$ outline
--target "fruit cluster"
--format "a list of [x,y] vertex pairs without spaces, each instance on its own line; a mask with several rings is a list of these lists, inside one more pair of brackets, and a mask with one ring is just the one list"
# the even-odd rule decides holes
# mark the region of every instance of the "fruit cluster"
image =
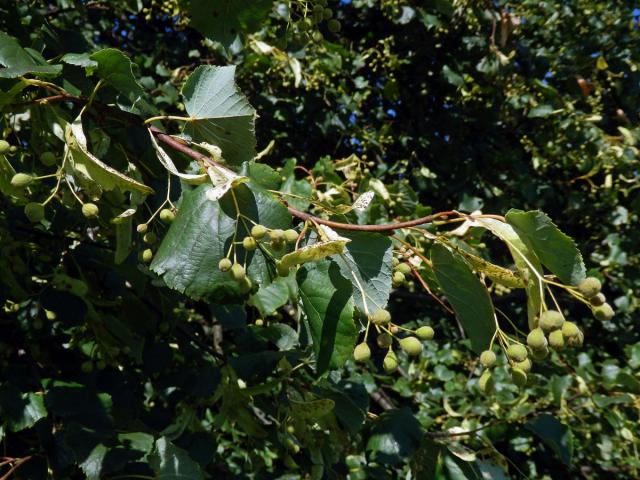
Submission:
[[[367,334],[371,325],[377,330],[377,335],[376,342],[379,347],[388,350],[383,360],[383,369],[388,373],[394,372],[398,366],[398,362],[396,354],[393,349],[393,341],[396,340],[401,350],[410,356],[419,356],[422,352],[423,346],[421,341],[431,340],[434,336],[434,331],[432,327],[428,326],[422,326],[414,331],[396,325],[391,322],[391,316],[390,312],[384,309],[378,309],[372,314],[368,316]],[[371,350],[366,340],[366,333],[365,340],[357,345],[352,353],[355,361],[363,363],[368,361],[371,357]],[[415,334],[399,338],[395,335],[401,329]]]
[[[153,251],[151,247],[157,243],[157,235],[153,231],[149,231],[149,226],[155,216],[155,213],[146,223],[138,224],[136,228],[137,232],[143,236],[143,241],[148,247],[139,253],[139,260],[145,263],[150,263],[153,258]],[[162,223],[169,225],[174,221],[176,213],[175,213],[174,209],[166,208],[161,208],[158,215]]]

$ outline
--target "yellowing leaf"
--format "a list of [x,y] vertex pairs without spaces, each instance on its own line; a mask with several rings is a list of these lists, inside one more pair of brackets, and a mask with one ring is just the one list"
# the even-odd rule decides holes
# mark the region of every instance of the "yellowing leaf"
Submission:
[[311,245],[308,245],[283,256],[281,260],[281,263],[284,267],[289,268],[297,265],[320,260],[329,256],[343,253],[346,243],[350,240],[346,239],[341,240],[330,240],[317,242]]

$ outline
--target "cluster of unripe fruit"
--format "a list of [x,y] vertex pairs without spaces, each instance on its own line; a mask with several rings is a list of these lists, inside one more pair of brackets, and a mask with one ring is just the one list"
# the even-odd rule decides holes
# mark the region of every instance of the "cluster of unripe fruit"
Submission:
[[405,263],[401,263],[398,259],[394,257],[393,259],[394,271],[392,277],[392,285],[395,287],[399,287],[403,285],[407,282],[407,276],[411,274],[411,268],[409,264]]
[[[153,249],[150,247],[157,243],[157,236],[153,231],[149,231],[149,222],[146,223],[138,224],[136,230],[139,234],[143,235],[143,242],[149,247],[140,252],[139,256],[139,260],[145,263],[150,263],[153,258]],[[175,211],[165,208],[159,211],[159,216],[160,220],[167,225],[172,223],[175,218]]]
[[[272,250],[279,251],[283,249],[286,244],[295,244],[299,235],[297,231],[293,229],[284,230],[280,229],[270,229],[260,224],[255,224],[251,229],[249,235],[245,236],[240,243],[246,252],[250,252],[258,249],[259,243],[268,244]],[[230,272],[232,278],[238,282],[248,290],[251,290],[251,283],[249,278],[247,278],[245,268],[242,264],[227,257],[219,261],[218,267],[221,272]],[[288,268],[284,268],[276,261],[277,272],[281,276],[286,276],[290,273]]]
[[601,291],[602,284],[596,277],[587,277],[578,284],[577,290],[588,302],[594,316],[597,320],[604,321],[611,320],[615,313],[610,304],[606,302],[606,297]]
[[9,145],[11,144],[5,140],[0,140],[0,154],[13,153],[18,150],[16,146]]
[[[398,342],[400,349],[410,356],[418,356],[422,353],[423,347],[421,341],[431,340],[434,336],[434,331],[432,327],[428,326],[421,326],[412,333],[416,334],[400,338],[394,337],[399,328],[391,323],[391,315],[386,309],[379,309],[369,316],[368,321],[380,330],[375,341],[381,349],[388,349],[383,361],[383,368],[387,373],[391,373],[395,372],[398,366],[398,360],[396,354],[393,349],[393,343],[394,339]],[[354,360],[361,363],[367,362],[371,357],[371,350],[365,339],[354,348],[353,354]]]
[[[527,383],[527,375],[532,369],[532,360],[539,361],[545,358],[549,353],[549,349],[560,350],[566,346],[582,346],[584,339],[584,334],[576,324],[566,320],[562,313],[556,310],[546,310],[539,316],[537,326],[528,333],[526,340],[526,346],[519,343],[511,343],[505,351],[511,367],[512,382],[520,388]],[[601,292],[601,283],[596,277],[587,277],[577,286],[577,290],[589,303],[596,319],[603,321],[610,320],[614,314],[612,307],[607,303],[605,296]],[[485,369],[479,380],[479,387],[482,392],[489,393],[493,390],[494,386],[491,369],[496,363],[496,354],[491,350],[486,350],[480,354],[480,363]]]
[[[334,18],[334,11],[327,6],[327,0],[316,0],[308,10],[303,10],[304,17],[297,24],[300,31],[307,32],[311,31],[315,26],[319,25],[323,22],[326,22],[327,29],[332,33],[338,33],[341,29],[341,25],[340,21]],[[312,38],[317,41],[321,41],[323,37],[320,31],[313,31]]]

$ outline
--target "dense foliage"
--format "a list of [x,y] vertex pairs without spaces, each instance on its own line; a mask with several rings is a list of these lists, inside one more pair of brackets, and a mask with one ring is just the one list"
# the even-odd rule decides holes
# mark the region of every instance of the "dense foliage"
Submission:
[[639,228],[640,13],[626,2],[597,0],[496,2],[457,0],[218,0],[57,2],[9,2],[0,6],[0,252],[0,474],[5,478],[284,478],[638,478],[639,470],[640,333],[637,328],[640,282],[637,243]]

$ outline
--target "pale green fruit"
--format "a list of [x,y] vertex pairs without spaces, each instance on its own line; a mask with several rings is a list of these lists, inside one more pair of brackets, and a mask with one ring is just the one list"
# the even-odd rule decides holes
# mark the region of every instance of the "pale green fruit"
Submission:
[[610,304],[604,303],[603,305],[597,306],[592,309],[594,316],[597,320],[604,321],[608,321],[612,319],[615,313],[613,309]]
[[600,292],[594,296],[589,299],[590,304],[594,306],[598,306],[603,305],[606,301],[606,296],[602,293]]
[[99,214],[99,210],[98,206],[93,203],[84,203],[81,208],[83,216],[88,219],[93,219],[97,218]]
[[532,350],[531,353],[531,358],[536,361],[540,361],[547,357],[549,353],[549,349],[545,346],[544,348],[536,350]]
[[242,244],[245,250],[250,251],[254,251],[257,247],[257,243],[254,237],[250,236],[248,236],[243,239]]
[[393,338],[388,333],[382,332],[384,333],[379,334],[376,339],[377,345],[381,348],[389,348],[392,344]]
[[383,360],[383,368],[386,373],[392,373],[396,371],[398,367],[398,363],[397,358],[395,354],[391,349],[385,356]]
[[562,326],[561,331],[565,341],[578,337],[580,333],[580,330],[576,324],[572,322],[565,322]]
[[170,209],[162,209],[159,214],[159,217],[162,222],[166,224],[169,224],[173,222],[175,218],[175,213]]
[[515,362],[514,367],[519,369],[526,373],[530,372],[532,367],[532,363],[530,359],[528,358],[521,362]]
[[297,241],[298,237],[298,233],[296,230],[292,229],[287,229],[289,230],[284,231],[284,238],[285,242],[290,243],[294,243]]
[[264,325],[264,320],[260,318],[259,318],[255,320],[255,325],[260,327]]
[[405,275],[407,275],[411,273],[411,269],[409,265],[406,263],[401,263],[396,267],[396,271],[400,272]]
[[148,230],[148,224],[146,223],[142,223],[144,224],[138,224],[136,228],[136,231],[141,234],[145,234]]
[[592,298],[600,292],[602,286],[600,280],[594,277],[587,277],[579,283],[578,287],[578,291],[588,298]]
[[142,261],[145,263],[150,263],[153,257],[153,251],[150,249],[145,249],[142,253]]
[[377,325],[383,325],[388,324],[391,320],[391,316],[389,312],[387,310],[383,309],[377,309],[371,317],[372,324],[373,323]]
[[35,223],[39,223],[44,219],[45,215],[45,210],[43,205],[35,202],[31,202],[26,205],[24,209],[25,215],[30,222]]
[[277,261],[276,264],[276,268],[277,272],[280,277],[286,277],[288,276],[290,272],[290,268],[284,265],[279,261]]
[[0,140],[0,154],[4,154],[8,152],[11,146],[6,140]]
[[266,234],[267,232],[267,228],[262,225],[258,224],[254,225],[251,229],[251,236],[258,240],[263,238]]
[[527,345],[533,350],[538,350],[542,349],[546,347],[548,343],[543,330],[540,328],[535,328],[528,334],[527,339]]
[[269,231],[269,236],[272,241],[283,241],[284,239],[284,231],[280,229],[276,229]]
[[231,274],[233,278],[237,281],[245,280],[246,274],[244,267],[238,263],[234,263],[231,268]]
[[434,338],[435,333],[432,327],[428,326],[422,326],[417,329],[415,333],[416,333],[417,337],[422,340],[430,340]]
[[28,174],[22,173],[16,173],[11,179],[10,183],[13,187],[18,188],[24,188],[34,181],[34,177]]
[[422,343],[415,337],[411,336],[399,340],[400,347],[410,356],[416,356],[421,354],[423,347]]
[[496,362],[497,358],[495,353],[490,350],[486,350],[481,353],[480,358],[480,363],[486,368],[490,368],[494,366]]
[[55,321],[57,317],[57,315],[54,311],[46,310],[45,311],[45,315],[47,319],[51,321]]
[[549,343],[550,347],[556,350],[562,349],[565,345],[564,337],[561,329],[552,331],[549,335]]
[[479,379],[478,384],[479,389],[482,393],[489,394],[493,392],[495,385],[492,375],[490,371],[485,371]]
[[401,272],[397,271],[393,273],[392,280],[392,284],[397,287],[397,286],[401,286],[405,281],[406,280],[405,275]]
[[578,333],[577,336],[568,339],[567,341],[567,345],[572,346],[579,347],[583,345],[584,337],[584,335],[582,331],[578,329]]
[[540,317],[538,326],[546,333],[556,330],[560,328],[564,322],[564,318],[562,314],[555,310],[548,310],[544,312]]
[[511,344],[508,348],[506,353],[509,358],[514,362],[520,362],[525,360],[528,356],[527,349],[523,345],[517,344]]
[[41,163],[46,166],[53,166],[56,162],[56,157],[54,153],[50,151],[46,151],[41,154],[40,159]]
[[244,277],[238,280],[240,292],[243,294],[247,294],[251,291],[253,287],[253,283],[250,278],[249,278],[245,275]]
[[512,380],[515,385],[521,388],[522,387],[527,384],[527,374],[522,369],[518,368],[513,368],[511,371]]
[[224,258],[219,261],[218,267],[221,272],[226,272],[230,270],[232,266],[232,261],[228,258]]
[[371,351],[367,343],[363,343],[357,344],[353,352],[353,356],[356,362],[361,362],[361,363],[365,362],[369,360],[371,356]]

